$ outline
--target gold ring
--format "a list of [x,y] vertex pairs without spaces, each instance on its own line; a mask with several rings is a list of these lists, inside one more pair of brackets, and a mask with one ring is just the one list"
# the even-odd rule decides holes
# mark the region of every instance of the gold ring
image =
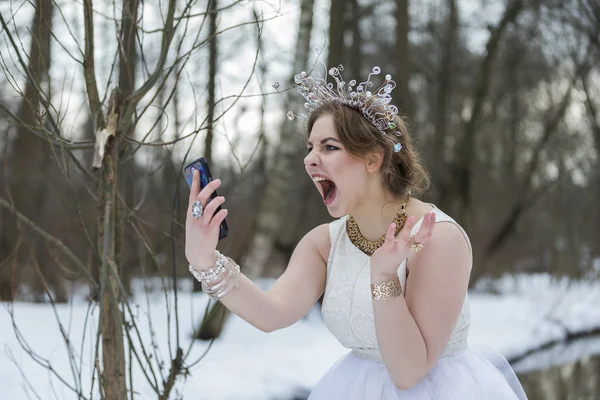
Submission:
[[410,250],[416,252],[418,252],[423,249],[423,245],[421,243],[417,243],[414,239],[414,236],[410,236]]

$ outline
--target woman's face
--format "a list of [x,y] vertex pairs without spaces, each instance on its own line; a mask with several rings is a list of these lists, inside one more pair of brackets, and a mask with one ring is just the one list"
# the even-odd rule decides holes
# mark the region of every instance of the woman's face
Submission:
[[343,147],[335,130],[333,116],[326,114],[317,119],[312,128],[307,144],[307,155],[304,160],[305,168],[318,189],[331,216],[337,218],[350,213],[360,205],[365,195],[368,175],[365,162],[350,155]]

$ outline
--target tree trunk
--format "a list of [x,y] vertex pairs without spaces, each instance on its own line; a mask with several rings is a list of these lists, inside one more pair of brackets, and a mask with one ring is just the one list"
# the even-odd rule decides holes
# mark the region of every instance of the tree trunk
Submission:
[[124,0],[123,5],[120,37],[121,41],[120,45],[119,72],[119,88],[123,97],[131,95],[135,89],[137,58],[136,45],[137,23],[138,16],[139,0]]
[[447,192],[447,187],[450,178],[448,176],[445,153],[446,139],[448,135],[448,109],[453,90],[452,81],[454,72],[453,67],[453,58],[458,38],[459,22],[459,18],[456,0],[449,0],[448,5],[448,17],[446,33],[442,39],[443,43],[442,58],[438,78],[438,86],[436,107],[434,120],[435,124],[435,136],[433,145],[432,164],[433,169],[434,185],[440,189],[436,193],[436,202],[445,207],[448,199]]
[[[213,163],[212,153],[214,130],[213,124],[215,109],[215,100],[216,78],[218,50],[217,45],[217,20],[218,0],[209,0],[208,13],[209,11],[209,33],[210,37],[209,44],[209,73],[208,94],[207,109],[208,107],[207,124],[207,128],[204,146],[204,156],[209,166]],[[197,292],[201,291],[201,283],[194,279],[193,291]]]
[[[329,40],[329,51],[327,63],[328,68],[339,65],[344,62],[344,36],[345,24],[344,22],[345,0],[331,0],[330,13]],[[310,5],[312,14],[312,5],[315,0],[309,0]],[[302,11],[307,7],[302,1]],[[298,57],[298,51],[295,56]],[[297,73],[301,70],[297,70],[295,72]],[[310,32],[307,36],[310,37]]]
[[[581,81],[586,95],[586,105],[588,118],[592,129],[592,134],[596,155],[596,167],[592,177],[595,181],[595,187],[597,199],[600,199],[600,112],[594,102],[589,88],[586,74],[583,74]],[[600,256],[600,240],[596,240],[593,250],[596,257]],[[600,212],[596,208],[594,217],[597,221],[596,227],[600,227]]]
[[411,98],[409,88],[409,83],[411,67],[409,36],[409,28],[410,24],[409,15],[409,0],[396,0],[396,53],[395,57],[396,73],[394,79],[397,85],[395,95],[395,100],[396,104],[405,115],[410,117],[412,113]]
[[[283,218],[283,202],[291,188],[295,183],[293,179],[293,161],[300,147],[298,133],[302,131],[302,125],[285,120],[281,128],[281,137],[280,144],[273,168],[269,176],[264,193],[256,217],[256,230],[253,236],[245,264],[245,273],[249,278],[254,279],[261,276],[271,252]],[[298,73],[304,69],[307,64],[310,53],[310,41],[313,17],[314,0],[306,0],[301,3],[300,26],[298,32],[296,51],[293,67],[293,72]],[[302,104],[296,91],[292,90],[286,94],[285,107],[300,109]]]
[[[115,252],[119,261],[117,265],[128,265],[137,264],[136,239],[132,231],[127,229],[127,209],[133,208],[135,203],[136,175],[136,165],[133,157],[120,162],[119,181],[119,190],[123,195],[124,201],[127,207],[118,207],[116,217],[117,225],[116,248]],[[136,43],[138,12],[140,0],[123,0],[120,39],[119,76],[119,87],[121,98],[126,98],[134,92],[136,80],[136,70],[138,57],[136,49]],[[129,267],[120,270],[123,285],[129,294],[131,293],[131,278],[133,274],[133,268]],[[127,142],[118,141],[120,154],[124,154],[129,148]],[[134,132],[121,132],[132,136]]]
[[124,344],[122,326],[122,316],[119,304],[120,294],[117,266],[117,208],[117,191],[119,186],[118,177],[118,147],[115,142],[118,137],[116,130],[119,110],[120,97],[116,89],[110,96],[107,129],[112,131],[115,137],[107,144],[100,174],[98,196],[99,200],[98,215],[98,247],[102,261],[101,282],[101,314],[100,318],[102,341],[102,386],[107,400],[127,400]]
[[[45,142],[28,132],[27,126],[36,127],[43,126],[45,122],[40,109],[41,102],[45,100],[40,92],[44,81],[48,81],[50,64],[50,49],[53,6],[53,0],[36,0],[34,17],[32,22],[28,69],[29,73],[18,114],[21,124],[16,126],[17,134],[11,145],[8,161],[8,186],[13,202],[24,215],[30,218],[39,214],[44,202],[47,185],[42,183],[42,175],[31,171],[45,171]],[[26,229],[19,226],[13,217],[4,212],[2,231],[3,238],[0,242],[0,261],[6,261],[17,245],[21,229]],[[0,300],[11,300],[16,291],[14,274],[20,274],[3,265],[0,275]],[[21,238],[26,239],[34,254],[38,259],[42,273],[48,270],[49,257],[40,257],[40,250],[45,247],[41,240],[32,235],[27,235]],[[31,255],[25,248],[13,256],[16,261],[13,268],[23,268]],[[46,277],[53,289],[60,291],[59,276],[51,270]],[[33,282],[42,282],[34,277]],[[40,286],[34,283],[34,287]]]
[[362,43],[362,38],[360,26],[361,14],[358,0],[351,0],[349,4],[350,6],[350,17],[348,27],[352,35],[352,46],[350,49],[350,59],[349,61],[350,77],[357,77],[361,75],[362,59],[363,58],[361,49]]
[[217,13],[218,7],[218,0],[209,0],[209,20],[210,24],[209,33],[211,36],[209,43],[209,73],[208,96],[208,116],[207,131],[205,141],[205,158],[210,166],[212,163],[212,155],[213,133],[214,130],[213,125],[215,109],[215,94],[216,84],[217,62],[218,55],[217,38],[217,21],[218,17]]

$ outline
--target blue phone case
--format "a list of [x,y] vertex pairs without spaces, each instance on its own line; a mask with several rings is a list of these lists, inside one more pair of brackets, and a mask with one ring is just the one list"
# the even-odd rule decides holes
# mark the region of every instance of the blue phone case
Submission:
[[[200,176],[200,190],[202,190],[207,184],[213,180],[207,163],[205,158],[201,157],[193,161],[184,167],[184,174],[189,187],[191,188],[192,181],[193,175],[193,169],[198,169]],[[224,219],[220,225],[219,240],[221,240],[227,236],[228,232],[228,228],[227,224]],[[215,190],[207,202],[213,201],[212,200],[219,195]],[[216,208],[215,215],[220,209],[221,211],[221,206]]]

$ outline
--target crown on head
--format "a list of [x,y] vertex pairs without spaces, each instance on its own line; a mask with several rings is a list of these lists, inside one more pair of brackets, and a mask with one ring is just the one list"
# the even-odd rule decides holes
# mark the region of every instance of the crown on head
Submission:
[[[357,80],[344,81],[341,73],[344,69],[343,64],[330,69],[328,74],[334,78],[335,83],[327,83],[326,79],[317,78],[310,76],[305,72],[295,75],[294,79],[297,90],[307,101],[304,105],[309,111],[307,115],[297,115],[290,111],[286,114],[289,120],[296,118],[308,119],[311,113],[324,104],[332,101],[359,111],[382,135],[389,135],[394,134],[398,136],[403,135],[397,128],[395,118],[398,113],[398,108],[391,104],[392,99],[391,94],[396,85],[389,74],[385,76],[383,84],[375,90],[370,90],[374,85],[370,77],[381,74],[381,69],[377,66],[373,67],[366,81],[357,84]],[[390,139],[394,146],[394,152],[398,152],[403,148],[401,144]]]

